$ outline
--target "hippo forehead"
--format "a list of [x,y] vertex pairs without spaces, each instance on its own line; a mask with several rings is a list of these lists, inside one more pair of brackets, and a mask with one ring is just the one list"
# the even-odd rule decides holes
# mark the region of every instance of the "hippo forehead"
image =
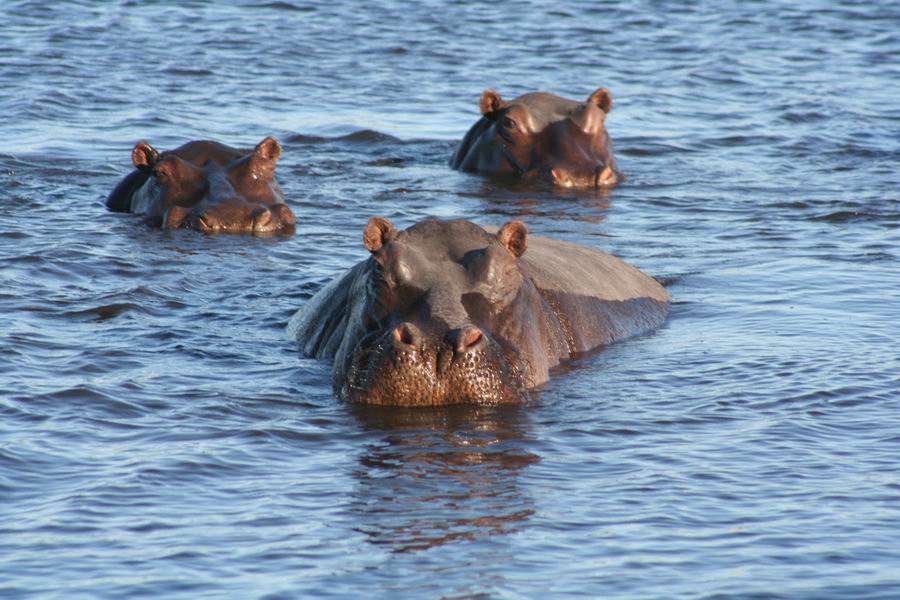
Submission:
[[459,262],[469,253],[475,250],[483,249],[494,242],[496,238],[477,225],[468,221],[441,221],[432,220],[421,222],[400,233],[395,242],[402,247],[415,249],[417,254],[425,259],[430,263],[450,262]]
[[239,158],[250,154],[252,150],[239,150],[211,140],[201,140],[188,142],[173,150],[162,153],[162,157],[171,154],[200,167],[206,166],[211,163],[218,166],[224,166]]
[[391,295],[383,308],[400,309],[402,313],[417,309],[415,302],[423,301],[433,317],[439,315],[444,321],[458,325],[466,321],[462,303],[475,301],[473,294],[490,303],[492,310],[498,310],[511,301],[513,292],[521,283],[515,257],[497,241],[496,237],[475,224],[463,221],[425,221],[401,233],[381,250],[375,260],[383,267],[385,276],[402,290],[399,296]]
[[578,115],[584,108],[586,103],[574,101],[544,92],[534,92],[525,94],[516,98],[509,103],[509,109],[518,106],[524,106],[529,112],[536,130],[541,130],[550,124]]

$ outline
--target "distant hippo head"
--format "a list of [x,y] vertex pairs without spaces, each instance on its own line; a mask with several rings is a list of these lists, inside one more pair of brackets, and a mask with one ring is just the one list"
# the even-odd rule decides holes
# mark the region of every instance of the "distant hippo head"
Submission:
[[610,188],[623,178],[616,168],[611,141],[605,127],[605,119],[612,107],[612,99],[608,89],[600,88],[590,95],[584,103],[541,92],[525,94],[511,101],[505,101],[493,90],[483,91],[480,102],[481,118],[466,134],[450,163],[453,168],[486,173],[517,176],[527,180],[546,180],[563,187]]
[[275,139],[267,137],[251,151],[241,151],[213,141],[196,141],[187,143],[175,150],[161,153],[145,142],[138,142],[132,152],[132,161],[137,170],[125,178],[110,195],[106,203],[111,209],[145,215],[148,221],[165,229],[189,228],[206,233],[250,233],[254,234],[293,233],[296,217],[285,203],[283,193],[275,178],[275,165],[281,154],[281,147]]
[[471,222],[424,221],[399,234],[388,220],[374,217],[365,229],[364,242],[371,254],[369,284],[370,306],[366,311],[365,331],[349,358],[342,396],[372,404],[423,405],[512,402],[521,400],[527,385],[526,366],[522,364],[520,347],[503,335],[515,304],[526,300],[516,258],[526,251],[526,226],[518,221],[509,222],[494,236]]

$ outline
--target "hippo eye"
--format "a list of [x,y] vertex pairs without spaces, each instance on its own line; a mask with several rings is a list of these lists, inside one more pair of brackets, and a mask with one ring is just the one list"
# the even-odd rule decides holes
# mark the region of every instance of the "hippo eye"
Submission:
[[376,262],[374,268],[372,272],[372,281],[377,287],[385,283],[384,269],[382,265]]
[[376,290],[385,289],[391,290],[396,287],[395,279],[385,270],[384,266],[376,262],[376,266],[372,274],[372,281],[374,284]]
[[503,127],[509,129],[516,129],[517,127],[515,120],[514,120],[508,116],[503,118],[502,123]]
[[152,172],[153,177],[161,180],[165,180],[169,178],[168,173],[164,170],[159,168],[155,168]]

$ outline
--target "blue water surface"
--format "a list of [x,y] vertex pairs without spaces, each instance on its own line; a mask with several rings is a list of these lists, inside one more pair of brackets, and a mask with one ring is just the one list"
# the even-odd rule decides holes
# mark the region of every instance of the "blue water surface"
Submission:
[[[1,598],[798,598],[899,598],[900,585],[900,6],[890,1],[623,2],[329,2],[8,0],[0,5],[0,532]],[[366,256],[361,229],[376,214],[404,227],[430,215],[498,225],[511,218],[526,220],[531,232],[602,248],[666,282],[675,302],[662,329],[567,362],[524,407],[399,411],[351,407],[333,397],[329,365],[301,357],[284,330],[291,315],[326,282]],[[130,147],[141,138],[164,150],[196,138],[250,147],[269,134],[285,146],[277,174],[299,221],[294,238],[259,238],[151,230],[131,215],[107,213],[102,200],[130,167]],[[626,182],[609,195],[515,188],[448,169],[446,160],[477,115],[479,93],[490,86],[506,98],[541,89],[580,100],[602,85],[615,97],[607,123]]]

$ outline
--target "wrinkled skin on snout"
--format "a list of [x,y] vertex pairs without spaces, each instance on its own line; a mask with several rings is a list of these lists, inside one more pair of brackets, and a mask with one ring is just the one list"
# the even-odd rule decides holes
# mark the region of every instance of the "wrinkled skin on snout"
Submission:
[[306,355],[332,360],[335,389],[345,399],[368,404],[406,406],[513,403],[526,399],[529,389],[548,380],[550,369],[567,357],[658,326],[668,313],[669,294],[653,279],[613,256],[584,247],[529,235],[524,222],[510,221],[494,233],[468,221],[423,221],[400,233],[388,220],[375,217],[366,226],[362,239],[371,256],[320,290],[292,319],[289,329]]
[[187,228],[207,233],[274,234],[292,234],[295,227],[295,216],[284,200],[284,195],[275,177],[276,164],[281,155],[281,147],[275,139],[267,137],[251,151],[240,150],[212,141],[191,141],[174,150],[160,153],[146,142],[138,142],[131,153],[135,170],[123,179],[107,198],[107,207],[114,211],[141,214],[150,224],[166,229]]
[[529,181],[548,181],[562,187],[593,188],[611,188],[623,179],[616,167],[610,138],[605,126],[605,119],[612,107],[612,96],[606,88],[599,88],[583,103],[542,92],[525,94],[511,101],[505,101],[493,90],[483,91],[480,102],[481,118],[467,133],[450,162],[451,167],[464,171],[513,176]]

